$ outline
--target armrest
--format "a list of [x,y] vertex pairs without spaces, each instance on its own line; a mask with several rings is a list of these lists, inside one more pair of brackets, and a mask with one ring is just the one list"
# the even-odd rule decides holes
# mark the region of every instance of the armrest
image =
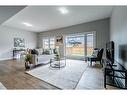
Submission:
[[38,65],[37,64],[38,60],[38,56],[36,54],[32,54],[32,64]]

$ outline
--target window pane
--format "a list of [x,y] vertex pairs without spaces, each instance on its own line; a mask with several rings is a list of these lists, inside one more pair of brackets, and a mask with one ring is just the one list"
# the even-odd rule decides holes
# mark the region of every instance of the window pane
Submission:
[[92,55],[93,51],[93,34],[87,34],[87,56],[88,56]]

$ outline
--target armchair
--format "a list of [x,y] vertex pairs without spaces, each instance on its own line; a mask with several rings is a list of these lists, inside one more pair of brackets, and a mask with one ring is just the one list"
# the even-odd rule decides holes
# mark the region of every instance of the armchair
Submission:
[[[102,58],[104,49],[102,48],[100,49],[96,49],[97,50],[98,50],[96,57],[94,54],[91,56],[87,57],[87,60],[90,61],[91,67],[92,65],[93,60],[94,62],[99,61],[102,66]],[[95,50],[95,49],[94,49],[94,50]]]

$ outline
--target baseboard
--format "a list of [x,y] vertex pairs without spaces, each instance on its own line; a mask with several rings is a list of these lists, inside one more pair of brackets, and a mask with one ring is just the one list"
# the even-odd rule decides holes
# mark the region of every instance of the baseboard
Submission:
[[0,61],[11,60],[14,58],[1,58]]

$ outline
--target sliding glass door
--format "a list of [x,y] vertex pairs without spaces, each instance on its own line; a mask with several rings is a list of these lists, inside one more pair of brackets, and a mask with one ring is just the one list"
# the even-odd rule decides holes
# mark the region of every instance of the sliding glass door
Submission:
[[82,35],[73,35],[75,36],[70,36],[66,38],[66,56],[84,56],[84,36]]
[[94,40],[93,42],[94,38],[94,34],[92,33],[85,33],[87,34],[83,34],[77,35],[78,34],[67,36],[66,37],[66,48],[65,46],[66,50],[66,55],[68,58],[77,59],[81,59],[85,57],[83,56],[87,56],[88,54],[88,56],[92,54],[93,50]]

